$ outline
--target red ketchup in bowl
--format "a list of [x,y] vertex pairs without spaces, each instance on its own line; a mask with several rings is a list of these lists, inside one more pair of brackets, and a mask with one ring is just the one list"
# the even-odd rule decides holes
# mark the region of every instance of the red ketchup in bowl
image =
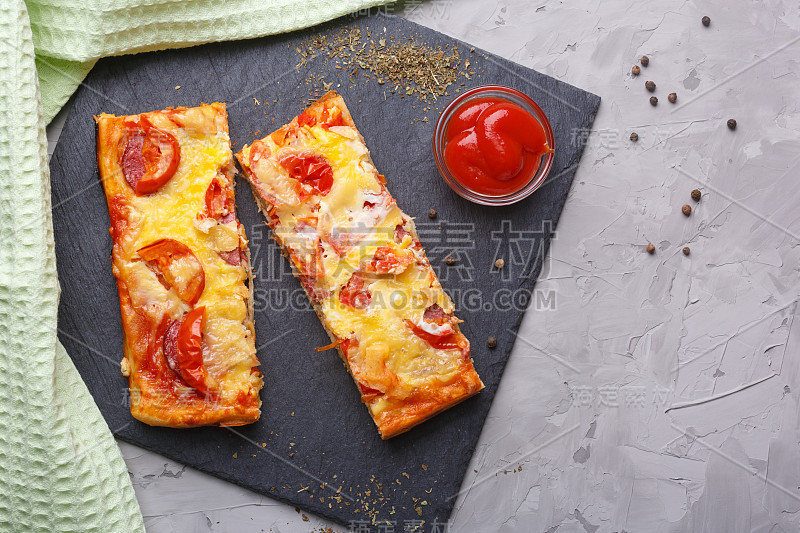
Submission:
[[551,151],[543,125],[528,111],[516,103],[497,97],[482,97],[466,101],[455,110],[445,132],[444,160],[452,176],[467,188],[479,194],[496,196],[513,193],[526,186],[538,169],[542,155]]

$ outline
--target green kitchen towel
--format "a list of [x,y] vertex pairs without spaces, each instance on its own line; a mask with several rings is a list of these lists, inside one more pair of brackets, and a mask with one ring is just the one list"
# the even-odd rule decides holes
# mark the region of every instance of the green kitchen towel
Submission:
[[121,454],[87,389],[56,337],[56,316],[59,288],[56,274],[45,132],[37,85],[33,42],[23,0],[5,0],[0,5],[0,35],[4,36],[0,80],[0,247],[0,531],[143,531],[142,520]]
[[45,127],[76,89],[100,56],[193,45],[211,41],[247,38],[306,27],[360,9],[382,4],[385,0],[197,0],[189,2],[170,0],[110,0],[0,0],[0,189],[0,532],[144,532],[143,522],[125,466],[112,435],[64,348],[58,342],[56,317],[59,292],[54,251]]
[[317,24],[362,9],[386,3],[387,0],[167,0],[63,0],[53,1],[27,0],[36,53],[45,119],[49,123],[100,57],[121,54],[195,45],[208,42],[248,38],[284,32]]

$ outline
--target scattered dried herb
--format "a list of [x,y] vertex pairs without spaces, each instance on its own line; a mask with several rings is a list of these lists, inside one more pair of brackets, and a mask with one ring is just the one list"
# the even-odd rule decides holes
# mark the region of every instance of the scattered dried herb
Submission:
[[642,66],[647,67],[649,64],[649,60],[648,56],[645,55],[640,58],[640,62]]
[[633,142],[637,142],[639,138],[638,134],[636,132],[632,132],[630,135],[630,140]]
[[[421,101],[429,103],[441,96],[449,96],[448,89],[461,76],[469,80],[478,73],[468,58],[462,64],[457,46],[434,46],[421,42],[413,36],[389,35],[384,28],[382,33],[356,28],[343,28],[337,32],[313,36],[295,49],[302,57],[297,65],[298,69],[317,57],[322,57],[325,62],[330,61],[335,62],[334,68],[341,71],[342,76],[346,75],[351,84],[355,84],[360,74],[366,79],[385,86],[393,94],[399,94],[401,98],[414,95]],[[311,74],[305,80],[310,85],[317,86],[320,82],[327,92],[333,84]]]
[[658,98],[655,96],[651,96],[649,100],[649,101],[652,106],[656,106],[658,103]]
[[701,197],[701,191],[697,189],[695,189],[691,191],[691,196],[693,200],[697,202],[700,201]]
[[431,219],[436,219],[438,215],[437,211],[434,209],[430,209],[428,212],[428,217]]
[[737,122],[736,120],[731,118],[732,119],[728,119],[727,123],[727,127],[732,130],[735,130],[737,126]]
[[686,247],[683,247],[682,251],[684,255],[688,256],[690,253],[690,249],[687,245]]
[[456,261],[454,256],[450,255],[447,255],[445,259],[445,263],[449,266],[450,266],[454,265]]
[[649,243],[646,248],[646,251],[651,255],[655,253],[655,246],[651,243]]
[[668,95],[668,101],[673,104],[676,103],[677,99],[677,94],[673,92]]
[[710,17],[706,16],[703,16],[701,20],[703,26],[707,27],[709,26],[711,21]]
[[494,264],[495,268],[500,269],[502,269],[504,266],[504,261],[501,257],[494,262]]
[[491,349],[493,349],[497,347],[498,342],[496,338],[494,337],[489,337],[487,340],[487,347]]
[[639,75],[641,70],[639,66],[638,65],[634,65],[631,70],[632,74],[635,76]]
[[652,81],[646,81],[645,86],[648,91],[653,92],[654,92],[656,88],[656,84]]
[[686,204],[682,206],[682,213],[687,217],[691,215],[692,209],[690,205]]

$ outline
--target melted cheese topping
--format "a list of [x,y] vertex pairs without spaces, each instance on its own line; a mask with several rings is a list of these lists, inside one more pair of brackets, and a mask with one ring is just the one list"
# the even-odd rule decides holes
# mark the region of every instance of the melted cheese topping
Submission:
[[[325,289],[330,296],[318,303],[326,329],[338,339],[356,339],[359,346],[348,351],[348,363],[355,380],[386,395],[369,403],[374,416],[388,406],[387,398],[402,399],[419,387],[450,382],[463,368],[463,355],[459,349],[436,349],[409,329],[404,322],[420,323],[427,307],[437,303],[447,314],[452,312],[453,304],[441,287],[417,240],[407,235],[398,244],[394,230],[399,224],[416,236],[412,221],[397,206],[370,160],[367,149],[359,133],[353,128],[345,126],[327,128],[316,126],[295,126],[297,137],[287,137],[286,146],[278,146],[270,136],[261,141],[269,147],[271,162],[255,165],[249,169],[258,190],[285,190],[288,174],[276,161],[284,153],[309,150],[326,158],[333,169],[333,186],[327,195],[315,195],[304,202],[275,203],[270,213],[278,217],[273,231],[279,242],[287,249],[301,273],[307,273],[303,266],[318,258],[313,264],[321,265],[322,275],[316,278],[315,285]],[[364,286],[371,294],[370,305],[362,310],[341,303],[338,297],[354,272],[363,272],[380,246],[410,251],[414,262],[395,274],[366,274]],[[240,161],[249,161],[250,147],[246,146],[240,154]],[[291,198],[292,194],[283,194],[282,199]]]
[[[169,115],[158,113],[148,115],[155,126],[173,135],[180,144],[181,152],[179,165],[173,177],[154,194],[135,197],[114,159],[101,163],[109,167],[104,184],[110,197],[117,193],[124,195],[127,206],[127,229],[115,248],[115,275],[126,282],[133,306],[151,315],[157,323],[164,314],[178,320],[193,307],[178,298],[174,289],[164,287],[135,251],[161,239],[173,239],[189,247],[202,265],[205,275],[205,286],[195,306],[206,306],[206,318],[203,331],[204,351],[204,365],[210,376],[219,383],[219,390],[225,403],[234,402],[238,393],[254,384],[251,369],[259,363],[255,357],[254,332],[248,306],[250,291],[244,283],[248,279],[247,264],[233,266],[222,259],[218,253],[246,247],[245,232],[235,220],[224,224],[208,219],[198,220],[197,215],[204,212],[206,192],[215,177],[232,188],[233,164],[231,150],[223,114],[218,114],[212,106],[200,106]],[[180,273],[180,260],[172,266]]]

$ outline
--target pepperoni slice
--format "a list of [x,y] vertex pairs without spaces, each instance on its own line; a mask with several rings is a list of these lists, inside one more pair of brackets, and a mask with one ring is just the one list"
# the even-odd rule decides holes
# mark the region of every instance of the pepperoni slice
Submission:
[[364,309],[370,305],[372,296],[368,290],[364,288],[364,280],[360,272],[355,272],[345,286],[340,290],[339,299],[342,304],[347,305],[356,309]]
[[124,177],[137,196],[149,195],[156,192],[174,176],[180,161],[180,144],[174,136],[153,126],[146,116],[141,115],[138,122],[127,122],[123,142],[122,154],[120,164]]
[[469,354],[469,342],[464,335],[452,328],[451,324],[452,317],[444,312],[444,311],[438,304],[434,304],[427,308],[423,315],[423,321],[438,327],[433,327],[425,329],[407,319],[403,323],[416,335],[427,342],[433,347],[437,349],[461,349],[465,356]]
[[398,243],[402,243],[405,237],[408,236],[410,237],[411,235],[403,226],[402,224],[398,224],[395,228],[395,241]]
[[212,181],[207,190],[205,196],[205,202],[206,216],[216,219],[224,219],[228,217],[235,216],[235,202],[233,192],[230,188],[225,187],[216,176]]
[[353,337],[354,338],[347,338],[342,340],[341,346],[344,353],[346,358],[347,357],[351,348],[357,349],[359,345],[359,342],[357,338]]
[[178,333],[181,323],[179,320],[170,320],[163,338],[163,346],[165,358],[170,369],[174,371],[176,374],[180,375],[177,348]]
[[415,262],[415,256],[409,251],[386,246],[382,246],[377,248],[369,266],[369,271],[384,274],[399,274],[406,270],[407,267]]
[[245,256],[239,248],[230,251],[224,252],[218,252],[218,255],[226,262],[231,265],[236,266],[240,266]]
[[450,321],[450,316],[446,314],[442,308],[437,304],[433,304],[426,309],[423,315],[423,320],[427,322],[441,325],[445,323]]
[[128,183],[135,191],[138,183],[144,175],[145,171],[144,159],[142,156],[144,140],[144,133],[131,129],[126,131],[126,136],[121,163],[123,175]]
[[312,302],[318,303],[330,296],[330,292],[323,288],[317,287],[315,278],[301,273],[298,277]]

